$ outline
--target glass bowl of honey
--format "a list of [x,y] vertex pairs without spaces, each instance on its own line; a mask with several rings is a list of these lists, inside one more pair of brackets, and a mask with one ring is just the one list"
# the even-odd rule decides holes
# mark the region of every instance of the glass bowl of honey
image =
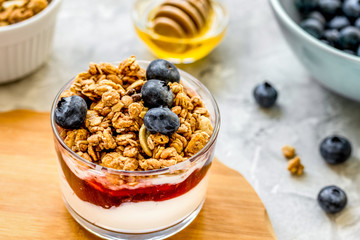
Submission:
[[132,17],[136,31],[139,36],[146,44],[152,53],[160,58],[165,59],[177,64],[184,63],[192,63],[208,55],[221,41],[225,35],[229,21],[229,16],[225,7],[216,0],[136,0],[132,12]]

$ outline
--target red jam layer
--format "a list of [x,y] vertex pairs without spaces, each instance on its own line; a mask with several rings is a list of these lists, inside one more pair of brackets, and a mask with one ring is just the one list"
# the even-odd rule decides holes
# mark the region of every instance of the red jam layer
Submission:
[[195,170],[190,176],[180,183],[174,184],[166,184],[156,185],[132,189],[110,190],[94,180],[83,180],[76,176],[69,168],[60,154],[58,154],[64,175],[68,183],[77,196],[82,200],[102,207],[107,209],[114,206],[116,207],[126,202],[156,201],[162,201],[174,198],[186,193],[196,186],[205,176],[211,164],[209,161],[200,169]]

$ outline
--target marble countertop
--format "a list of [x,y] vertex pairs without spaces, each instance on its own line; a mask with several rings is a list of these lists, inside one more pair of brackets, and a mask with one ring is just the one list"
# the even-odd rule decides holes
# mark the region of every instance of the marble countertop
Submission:
[[[242,173],[252,185],[262,199],[267,209],[278,239],[314,239],[345,240],[359,239],[360,233],[360,134],[360,104],[343,98],[324,89],[311,78],[292,53],[283,38],[267,3],[263,0],[223,0],[230,12],[230,24],[228,33],[221,45],[205,58],[193,64],[179,66],[184,70],[201,80],[215,96],[221,109],[222,125],[217,145],[216,154],[224,163]],[[0,112],[15,109],[30,109],[49,112],[52,100],[61,86],[77,73],[86,69],[89,62],[118,61],[135,54],[138,59],[151,60],[155,58],[137,36],[131,23],[130,12],[132,1],[64,0],[58,20],[52,56],[46,64],[34,74],[22,80],[0,86]],[[321,158],[318,151],[319,143],[324,137],[334,133],[343,135],[351,140],[353,147],[353,157],[344,164],[337,166],[328,166]],[[321,210],[316,201],[317,192],[323,187],[335,183],[347,192],[349,200],[347,208],[341,213],[333,216],[327,215]],[[267,79],[274,84],[279,92],[278,106],[266,111],[262,110],[256,105],[252,96],[252,90],[254,85]],[[294,145],[305,166],[306,173],[301,177],[292,177],[286,169],[287,163],[280,150],[284,144]]]

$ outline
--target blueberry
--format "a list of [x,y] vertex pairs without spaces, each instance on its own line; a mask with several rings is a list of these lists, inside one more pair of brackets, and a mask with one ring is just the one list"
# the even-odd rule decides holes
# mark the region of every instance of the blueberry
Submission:
[[299,11],[303,13],[307,13],[313,10],[317,7],[318,0],[296,0],[295,2],[296,6],[299,10]]
[[326,138],[321,142],[320,147],[320,152],[325,161],[330,164],[338,164],[344,162],[350,157],[352,150],[351,144],[350,143],[346,138],[334,135]]
[[356,55],[359,56],[360,56],[360,46],[359,46],[356,52]]
[[359,17],[360,17],[360,4],[358,0],[346,0],[344,3],[342,8],[343,12],[347,17],[351,19],[355,19]]
[[330,19],[334,17],[338,12],[341,6],[341,1],[339,0],[319,0],[319,2],[318,6],[321,13],[328,19]]
[[254,88],[253,94],[257,103],[262,107],[264,108],[268,108],[272,107],[275,103],[277,99],[278,93],[277,95],[277,90],[274,88],[273,88],[271,84],[267,82],[265,82],[258,85]]
[[356,55],[355,51],[347,49],[343,50],[343,52],[344,52],[351,55],[355,55],[356,57]]
[[307,17],[308,18],[315,19],[319,21],[322,25],[325,25],[326,24],[326,20],[324,16],[319,12],[318,11],[314,11],[310,13]]
[[358,45],[359,47],[360,39],[360,30],[352,26],[348,26],[340,31],[339,40],[339,45],[344,49],[357,49]]
[[158,80],[148,80],[143,86],[141,90],[141,94],[142,98],[144,101],[145,106],[151,108],[163,106],[171,107],[174,97],[172,92],[170,88],[166,82]]
[[341,29],[350,25],[350,22],[347,17],[343,16],[337,16],[328,22],[328,28],[333,29],[341,30]]
[[329,43],[329,45],[336,47],[338,43],[339,38],[339,34],[340,34],[338,30],[332,29],[330,30],[325,30],[323,36],[324,40],[328,41]]
[[165,135],[169,135],[177,131],[180,125],[180,121],[178,116],[169,109],[169,108],[160,107],[158,108],[153,108],[147,111],[144,117],[144,124],[147,130],[151,132],[152,133],[160,133]]
[[323,26],[318,20],[314,19],[306,19],[300,23],[300,26],[307,32],[316,38],[320,39],[323,33]]
[[360,18],[359,18],[354,22],[354,26],[360,29]]
[[320,41],[327,45],[332,46],[330,42],[324,39],[321,39]]
[[87,105],[85,100],[79,96],[75,95],[76,96],[72,96],[60,99],[55,110],[55,122],[60,126],[66,129],[76,129],[81,127],[85,120],[87,112]]
[[146,77],[148,80],[155,79],[161,80],[167,82],[165,83],[172,82],[179,82],[180,80],[180,74],[177,68],[171,63],[165,60],[161,59],[157,59],[157,60],[152,61],[147,68],[146,73]]
[[347,198],[346,194],[343,190],[336,186],[327,186],[323,188],[322,188],[319,193],[317,199],[318,202],[320,206],[325,212],[330,213],[332,214],[337,213],[343,210],[347,203]]

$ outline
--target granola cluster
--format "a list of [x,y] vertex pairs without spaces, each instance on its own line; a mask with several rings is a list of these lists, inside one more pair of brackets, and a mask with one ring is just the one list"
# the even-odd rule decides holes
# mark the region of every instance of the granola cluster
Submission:
[[168,167],[184,161],[195,154],[207,144],[213,131],[213,127],[209,118],[209,114],[201,98],[189,89],[185,89],[180,83],[168,83],[174,95],[174,102],[171,110],[180,118],[180,127],[176,132],[169,136],[158,133],[149,133],[143,124],[143,119],[148,109],[144,105],[140,92],[146,81],[145,72],[136,62],[136,58],[132,56],[124,61],[117,67],[108,63],[90,64],[89,70],[78,75],[69,89],[63,92],[61,97],[68,97],[74,95],[80,96],[90,102],[84,126],[80,129],[70,130],[65,129],[60,133],[66,144],[81,157],[106,167],[122,170],[137,171],[158,169]]
[[291,172],[291,174],[301,176],[304,172],[304,166],[301,162],[301,160],[299,156],[296,156],[296,150],[293,146],[287,145],[286,145],[281,149],[285,158],[289,159],[287,170]]
[[35,15],[40,12],[48,6],[48,1],[46,0],[0,0],[0,27],[20,22],[29,18]]

